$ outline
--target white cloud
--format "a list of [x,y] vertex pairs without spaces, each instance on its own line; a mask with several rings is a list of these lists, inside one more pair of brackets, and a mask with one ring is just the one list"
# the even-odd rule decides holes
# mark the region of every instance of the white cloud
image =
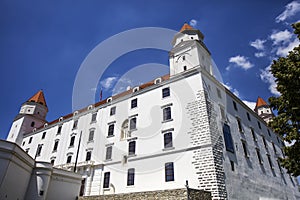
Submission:
[[117,77],[109,77],[100,82],[101,86],[105,89],[110,89],[117,79]]
[[[248,58],[243,56],[237,55],[237,56],[229,58],[229,62],[232,63],[236,64],[237,67],[240,67],[245,70],[252,68],[254,65],[248,61]],[[229,67],[225,68],[228,70],[231,68]]]
[[287,56],[290,50],[291,52],[296,46],[300,46],[298,45],[300,44],[298,39],[296,38],[295,40],[291,42],[286,46],[282,46],[277,48],[276,55],[283,57]]
[[300,2],[298,1],[292,1],[292,2],[288,4],[285,6],[285,10],[278,16],[276,18],[276,22],[278,23],[282,21],[284,21],[288,18],[294,15],[298,12],[300,11]]
[[198,22],[197,20],[193,19],[191,20],[190,20],[189,24],[194,27],[196,27]]
[[250,109],[254,110],[255,106],[256,106],[256,102],[246,101],[248,100],[242,100]]
[[261,70],[261,72],[260,76],[261,80],[269,84],[269,88],[268,88],[271,93],[278,96],[281,94],[277,91],[276,86],[278,85],[276,84],[274,76],[272,75],[270,71],[271,65],[265,68],[266,69]]
[[222,83],[224,87],[225,87],[229,90],[235,95],[240,98],[238,90],[234,88],[227,82],[228,83]]
[[270,39],[273,40],[273,44],[276,45],[280,45],[278,44],[282,43],[284,44],[289,42],[293,35],[293,34],[286,29],[287,30],[276,32],[274,32],[274,33],[270,35]]
[[264,44],[266,41],[267,40],[256,39],[255,41],[251,42],[250,41],[250,46],[251,46],[257,49],[258,50],[263,50],[264,48]]
[[263,57],[266,55],[265,52],[258,52],[253,55],[256,55],[254,56],[258,58]]

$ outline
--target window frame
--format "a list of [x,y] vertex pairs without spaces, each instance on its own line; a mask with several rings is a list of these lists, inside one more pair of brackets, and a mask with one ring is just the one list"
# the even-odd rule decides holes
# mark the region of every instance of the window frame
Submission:
[[162,98],[170,97],[170,88],[168,87],[164,88],[162,90]]
[[104,176],[103,181],[103,187],[104,189],[107,188],[105,189],[109,188],[110,182],[110,172],[105,172],[103,178]]
[[114,106],[110,108],[110,116],[112,116],[116,114],[116,106]]
[[111,137],[114,136],[114,130],[115,124],[113,123],[111,124],[109,124],[108,127],[108,132],[107,137]]
[[168,107],[164,107],[163,110],[163,122],[164,122],[172,120],[172,115],[171,106],[166,106]]
[[230,127],[228,124],[224,123],[223,126],[223,133],[225,145],[226,151],[228,151],[232,153],[235,153],[234,147],[234,143],[232,137]]
[[135,181],[135,168],[130,168],[128,169],[127,178],[127,186],[133,186]]
[[128,155],[131,156],[137,155],[136,154],[136,141],[134,140],[135,141],[130,141],[128,144]]
[[137,108],[137,98],[133,99],[131,101],[131,109],[136,108]]
[[175,180],[174,173],[174,163],[172,162],[167,162],[169,163],[165,163],[165,182],[170,182]]
[[107,146],[106,149],[105,160],[112,160],[112,154],[113,146]]
[[172,132],[168,132],[164,133],[164,149],[173,148],[173,136]]

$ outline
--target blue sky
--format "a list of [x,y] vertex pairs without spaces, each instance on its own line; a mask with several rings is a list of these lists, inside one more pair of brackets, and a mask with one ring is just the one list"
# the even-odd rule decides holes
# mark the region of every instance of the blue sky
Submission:
[[[114,35],[126,30],[143,27],[160,27],[179,30],[185,21],[190,23],[202,31],[205,36],[204,41],[220,71],[224,82],[234,93],[251,105],[253,105],[259,95],[265,99],[277,93],[274,86],[274,80],[267,70],[272,60],[281,56],[285,56],[292,47],[299,44],[290,25],[300,19],[300,1],[240,1],[236,0],[222,1],[204,1],[200,0],[194,1],[116,1],[112,0],[107,2],[94,0],[84,1],[35,1],[1,0],[0,5],[0,83],[2,96],[0,107],[0,138],[5,139],[14,118],[17,114],[22,103],[24,102],[40,89],[43,89],[49,109],[47,120],[51,121],[61,116],[72,112],[72,92],[76,74],[87,55],[101,42]],[[168,53],[157,50],[145,50],[130,53],[120,57],[105,71],[97,88],[95,88],[97,95],[103,87],[103,98],[110,96],[118,79],[133,67],[147,63],[156,63],[168,65]],[[133,84],[133,78],[124,79],[128,85]],[[167,69],[157,70],[164,73]]]

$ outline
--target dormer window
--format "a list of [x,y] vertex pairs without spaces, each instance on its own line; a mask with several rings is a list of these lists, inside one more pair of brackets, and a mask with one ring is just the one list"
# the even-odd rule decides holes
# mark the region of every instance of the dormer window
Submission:
[[159,84],[161,82],[161,78],[157,78],[156,80],[155,78],[154,84]]
[[133,90],[133,92],[135,92],[139,91],[139,87],[135,87]]
[[107,103],[111,102],[112,100],[111,96],[110,98],[107,99]]

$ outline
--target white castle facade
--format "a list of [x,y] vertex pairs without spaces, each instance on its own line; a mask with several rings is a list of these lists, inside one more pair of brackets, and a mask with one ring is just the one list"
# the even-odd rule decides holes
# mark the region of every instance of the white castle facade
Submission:
[[282,150],[283,143],[280,137],[270,129],[262,118],[222,85],[213,75],[210,53],[204,44],[202,33],[185,24],[172,42],[174,48],[169,52],[170,68],[170,75],[163,76],[87,107],[48,123],[45,119],[48,110],[42,90],[22,105],[20,112],[12,124],[7,140],[15,142],[30,155],[38,161],[50,162],[57,168],[73,170],[82,175],[82,184],[80,195],[87,196],[139,192],[183,188],[188,180],[189,187],[209,191],[214,199],[299,199],[300,195],[296,179],[287,174],[285,169],[279,166],[278,157],[284,157]]

